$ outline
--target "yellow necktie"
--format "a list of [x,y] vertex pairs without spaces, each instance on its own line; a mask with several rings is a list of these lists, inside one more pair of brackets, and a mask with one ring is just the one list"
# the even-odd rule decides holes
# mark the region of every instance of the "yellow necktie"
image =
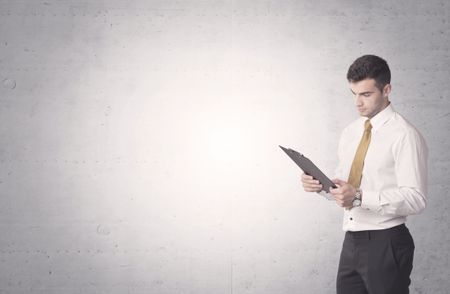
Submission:
[[358,147],[352,164],[350,174],[348,179],[348,183],[349,183],[354,187],[359,189],[361,181],[362,176],[362,172],[364,164],[364,161],[367,151],[371,138],[371,132],[372,126],[369,119],[365,123],[365,130]]

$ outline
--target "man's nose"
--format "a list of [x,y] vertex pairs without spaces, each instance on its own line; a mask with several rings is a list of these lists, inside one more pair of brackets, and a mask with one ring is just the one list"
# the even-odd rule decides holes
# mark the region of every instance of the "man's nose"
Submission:
[[357,95],[355,97],[355,102],[356,106],[361,106],[362,104],[362,100],[361,96]]

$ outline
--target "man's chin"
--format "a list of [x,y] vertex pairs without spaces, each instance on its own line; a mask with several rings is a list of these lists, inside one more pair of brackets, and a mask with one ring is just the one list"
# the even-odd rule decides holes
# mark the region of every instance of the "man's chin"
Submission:
[[369,114],[360,112],[360,116],[363,117],[367,118],[371,118],[371,116]]

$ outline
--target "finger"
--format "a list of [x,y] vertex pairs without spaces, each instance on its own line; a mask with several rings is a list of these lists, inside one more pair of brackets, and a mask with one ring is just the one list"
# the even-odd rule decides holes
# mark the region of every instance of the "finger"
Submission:
[[302,185],[305,186],[305,185],[308,186],[317,186],[321,185],[319,181],[313,180],[310,180],[306,181],[302,181]]
[[341,188],[330,188],[330,193],[334,195],[338,195],[342,193],[343,192],[339,189]]
[[340,188],[341,186],[338,185],[333,183],[335,187],[330,187],[331,189],[335,189],[335,190]]
[[303,179],[300,181],[307,183],[316,184],[321,183],[317,180],[313,179]]
[[312,180],[313,178],[313,177],[304,173],[303,173],[301,177],[303,178],[301,179],[308,180]]
[[315,187],[319,186],[323,186],[319,183],[321,182],[317,182],[313,181],[315,182],[303,182],[301,183],[305,186],[317,186]]
[[308,180],[303,182],[307,182],[305,183],[312,185],[320,185],[321,183],[317,180]]
[[342,186],[346,184],[346,182],[342,180],[338,179],[333,179],[332,182],[338,185]]
[[319,189],[305,189],[306,192],[318,192],[321,190]]
[[320,184],[303,184],[304,187],[314,189],[321,189],[323,186]]
[[303,183],[303,187],[312,188],[322,188],[322,185],[320,184],[307,184]]
[[320,185],[311,186],[307,185],[308,186],[304,186],[305,191],[306,189],[310,191],[318,191],[322,190],[322,186]]
[[305,188],[303,189],[307,192],[319,192],[322,190],[319,188]]

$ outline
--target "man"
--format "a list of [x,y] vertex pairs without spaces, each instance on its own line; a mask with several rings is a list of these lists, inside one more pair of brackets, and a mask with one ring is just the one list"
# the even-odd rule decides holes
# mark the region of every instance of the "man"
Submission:
[[[391,76],[388,64],[382,58],[372,55],[365,55],[355,60],[348,70],[347,77],[356,107],[361,117],[348,125],[343,131],[339,142],[338,153],[339,162],[336,172],[336,178],[332,181],[338,186],[330,191],[336,203],[344,210],[343,230],[346,232],[340,257],[336,285],[338,294],[400,294],[409,293],[410,275],[413,266],[414,242],[405,224],[407,216],[420,213],[426,207],[427,179],[427,145],[417,130],[394,109],[389,100],[391,89],[390,80]],[[321,192],[322,185],[310,176],[303,174],[301,179],[305,192]]]

